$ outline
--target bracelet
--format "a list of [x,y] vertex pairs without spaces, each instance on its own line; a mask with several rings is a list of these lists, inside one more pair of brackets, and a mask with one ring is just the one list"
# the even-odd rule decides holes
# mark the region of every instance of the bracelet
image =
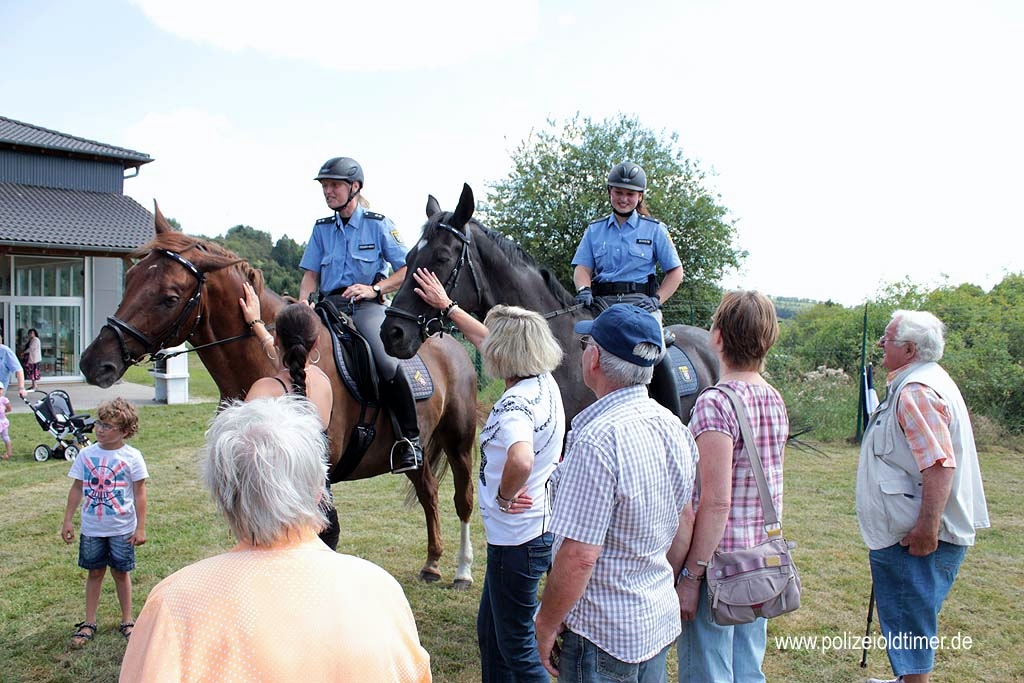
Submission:
[[506,513],[510,513],[510,508],[513,503],[513,501],[502,498],[499,493],[495,499],[497,503],[497,506],[500,512]]
[[442,310],[441,314],[443,318],[448,318],[451,312],[454,308],[458,307],[458,302],[452,301],[449,305]]
[[250,329],[250,330],[257,324],[263,324],[265,327],[265,322],[261,319],[257,318],[247,323],[247,324]]
[[501,497],[500,489],[500,485],[499,487],[496,496],[496,497],[499,501],[503,501],[512,504],[515,500],[515,498],[509,499],[502,496]]

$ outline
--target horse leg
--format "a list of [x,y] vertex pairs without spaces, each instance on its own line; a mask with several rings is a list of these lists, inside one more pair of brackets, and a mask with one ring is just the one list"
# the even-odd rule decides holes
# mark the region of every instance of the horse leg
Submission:
[[439,561],[443,553],[443,544],[438,504],[438,482],[428,463],[434,459],[426,454],[423,467],[419,470],[406,473],[408,477],[413,483],[417,497],[424,512],[427,531],[427,559],[419,574],[419,580],[430,583],[439,581],[441,577],[439,566]]
[[460,520],[460,542],[457,560],[457,568],[453,588],[463,590],[470,588],[473,583],[472,571],[473,551],[470,533],[470,521],[473,505],[473,489],[472,468],[473,460],[472,439],[467,443],[454,445],[456,450],[447,451],[457,453],[457,457],[448,459],[449,465],[452,471],[454,487],[454,502],[457,514]]

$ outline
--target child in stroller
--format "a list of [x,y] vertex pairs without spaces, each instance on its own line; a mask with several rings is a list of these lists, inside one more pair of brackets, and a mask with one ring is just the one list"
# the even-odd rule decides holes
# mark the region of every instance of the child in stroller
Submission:
[[62,390],[55,390],[49,393],[38,391],[34,393],[43,393],[43,398],[36,402],[25,401],[34,414],[41,428],[56,438],[52,448],[44,444],[37,445],[33,452],[35,460],[41,462],[53,457],[63,456],[67,461],[73,461],[80,450],[91,443],[87,434],[93,430],[94,419],[87,414],[74,414],[69,394]]

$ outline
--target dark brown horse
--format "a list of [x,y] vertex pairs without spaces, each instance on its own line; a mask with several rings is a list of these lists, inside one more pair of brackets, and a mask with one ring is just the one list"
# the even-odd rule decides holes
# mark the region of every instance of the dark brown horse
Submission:
[[[455,212],[442,212],[436,200],[429,196],[426,210],[428,218],[418,244],[406,255],[409,272],[421,267],[434,272],[444,284],[449,295],[461,308],[482,318],[496,304],[515,305],[539,312],[546,316],[565,353],[563,361],[553,374],[560,388],[567,417],[571,418],[594,400],[594,394],[583,384],[580,347],[573,330],[574,322],[594,317],[588,309],[574,306],[574,297],[547,271],[541,268],[515,243],[482,225],[472,217],[475,205],[471,187],[465,185]],[[444,324],[439,311],[429,308],[413,290],[415,283],[411,277],[407,277],[388,310],[381,334],[389,353],[400,358],[409,358]],[[718,362],[708,343],[709,332],[701,328],[683,325],[673,325],[668,328],[676,335],[676,343],[689,357],[698,380],[699,390],[718,382]],[[681,399],[680,417],[686,423],[696,399],[695,394]]]
[[[239,257],[215,244],[174,231],[156,207],[155,238],[136,255],[141,258],[127,273],[124,297],[117,310],[83,354],[79,365],[88,382],[104,387],[112,385],[130,365],[140,362],[160,350],[190,342],[219,388],[222,399],[243,398],[254,381],[278,371],[244,323],[239,305],[244,281],[252,284],[260,299],[262,317],[271,322],[286,301],[264,286],[262,271],[253,269]],[[420,431],[425,437],[424,457],[429,466],[407,474],[425,514],[428,540],[427,559],[418,576],[425,581],[440,580],[439,561],[443,551],[438,505],[438,478],[447,462],[454,478],[456,510],[462,524],[455,586],[462,588],[472,584],[469,525],[473,504],[472,455],[475,439],[477,402],[475,369],[464,347],[450,337],[425,343],[419,351],[434,382],[434,395],[418,404]],[[318,361],[332,381],[334,404],[329,430],[332,464],[338,461],[360,416],[360,407],[341,382],[329,351]],[[383,409],[376,420],[376,438],[347,480],[361,479],[389,473],[389,451],[394,440],[391,419]],[[327,328],[321,332],[319,349],[332,349]]]

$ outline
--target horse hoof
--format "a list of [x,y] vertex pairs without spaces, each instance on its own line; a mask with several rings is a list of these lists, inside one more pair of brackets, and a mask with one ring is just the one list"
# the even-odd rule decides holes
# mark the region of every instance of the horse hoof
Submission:
[[441,578],[440,574],[435,572],[429,572],[425,570],[420,570],[419,577],[420,581],[427,583],[434,583],[438,582]]
[[452,588],[457,591],[464,591],[468,590],[472,587],[473,583],[472,579],[455,579]]

